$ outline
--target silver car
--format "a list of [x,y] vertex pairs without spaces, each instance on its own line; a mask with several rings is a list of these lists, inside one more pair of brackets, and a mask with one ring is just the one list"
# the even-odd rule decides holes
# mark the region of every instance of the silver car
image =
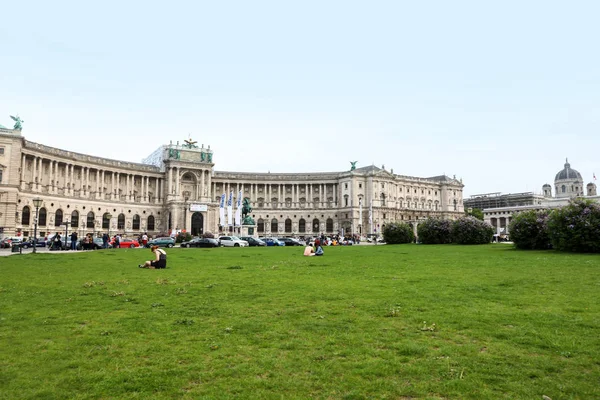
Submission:
[[227,247],[248,247],[249,245],[247,241],[239,239],[238,237],[234,236],[220,236],[219,240],[222,246]]

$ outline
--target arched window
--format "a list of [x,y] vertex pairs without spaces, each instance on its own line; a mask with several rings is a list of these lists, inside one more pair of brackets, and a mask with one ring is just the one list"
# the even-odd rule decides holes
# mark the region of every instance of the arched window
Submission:
[[329,218],[326,221],[326,231],[330,233],[333,233],[333,219]]
[[71,214],[71,227],[74,228],[78,228],[79,224],[79,212],[77,211],[73,211]]
[[30,209],[28,206],[24,206],[22,211],[21,224],[24,225],[29,225],[30,223]]
[[63,223],[63,214],[62,210],[58,209],[55,213],[55,226],[61,226]]
[[300,219],[298,225],[298,229],[299,233],[305,233],[306,231],[306,221],[304,219]]
[[117,224],[117,229],[122,230],[120,229],[125,229],[125,215],[123,214],[119,214]]
[[278,232],[278,222],[276,218],[273,218],[271,221],[271,232]]
[[257,222],[257,232],[262,233],[266,232],[265,231],[264,219],[263,221],[263,219],[259,219]]
[[315,232],[319,232],[319,229],[320,225],[319,220],[315,218],[312,223],[312,231]]
[[155,218],[153,215],[149,215],[147,221],[147,229],[150,230],[154,230],[155,228]]
[[104,213],[102,219],[102,229],[109,229],[110,225],[110,220],[108,217],[108,213]]
[[46,226],[47,214],[47,212],[45,208],[40,208],[39,211],[39,217],[38,224],[41,226]]
[[292,231],[292,223],[291,219],[287,218],[285,221],[285,232],[287,233],[291,233]]
[[89,212],[87,215],[86,224],[86,228],[89,228],[94,229],[95,225],[95,216],[93,212]]
[[562,185],[561,190],[562,188],[562,193],[565,193],[566,191],[566,186],[564,185]]
[[133,230],[139,230],[140,228],[140,216],[136,214],[136,215],[133,216],[132,227]]

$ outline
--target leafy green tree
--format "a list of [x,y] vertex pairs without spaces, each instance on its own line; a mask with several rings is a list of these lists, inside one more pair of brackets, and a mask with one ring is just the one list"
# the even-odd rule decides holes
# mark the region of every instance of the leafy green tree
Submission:
[[436,219],[431,218],[419,223],[417,229],[419,242],[425,244],[443,244],[452,242],[452,221],[448,220]]
[[383,238],[387,244],[395,244],[410,243],[414,242],[415,238],[413,228],[409,225],[405,223],[401,222],[392,222],[385,225],[383,231]]
[[453,242],[459,244],[483,244],[490,243],[494,232],[492,226],[474,217],[469,216],[467,217],[461,217],[453,222],[452,233]]
[[546,209],[541,211],[531,210],[514,215],[512,220],[509,225],[509,230],[511,239],[516,247],[520,249],[547,249],[551,247],[550,239],[548,233],[548,226],[547,224],[549,213]]
[[465,214],[468,216],[471,216],[476,218],[482,221],[484,220],[484,215],[482,210],[477,208],[471,208],[473,209],[465,210]]
[[584,199],[574,199],[568,205],[552,211],[548,218],[548,230],[551,242],[554,248],[561,251],[584,252],[590,252],[595,253],[600,252],[600,204]]

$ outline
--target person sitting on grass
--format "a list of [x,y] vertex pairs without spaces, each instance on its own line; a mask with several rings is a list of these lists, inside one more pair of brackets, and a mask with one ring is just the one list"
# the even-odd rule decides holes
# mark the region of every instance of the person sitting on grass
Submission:
[[167,256],[165,250],[161,249],[157,246],[151,246],[151,251],[156,254],[155,260],[150,261],[146,261],[143,265],[141,263],[138,268],[161,269],[166,268]]
[[304,250],[304,256],[314,256],[315,254],[314,248],[312,246],[308,245],[307,245]]
[[317,248],[315,253],[313,254],[316,256],[323,256],[324,254],[323,248],[319,245]]

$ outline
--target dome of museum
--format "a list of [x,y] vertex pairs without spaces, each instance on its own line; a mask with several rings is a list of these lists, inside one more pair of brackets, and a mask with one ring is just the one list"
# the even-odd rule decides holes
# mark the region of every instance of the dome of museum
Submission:
[[583,181],[581,174],[576,170],[572,169],[569,164],[567,159],[563,169],[556,174],[555,181],[564,180],[576,180]]

